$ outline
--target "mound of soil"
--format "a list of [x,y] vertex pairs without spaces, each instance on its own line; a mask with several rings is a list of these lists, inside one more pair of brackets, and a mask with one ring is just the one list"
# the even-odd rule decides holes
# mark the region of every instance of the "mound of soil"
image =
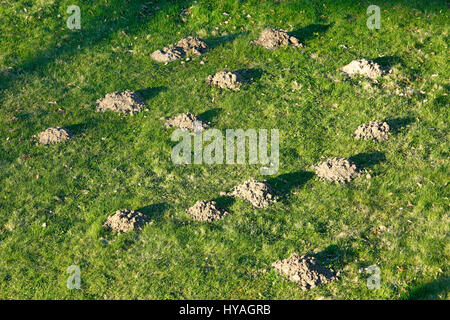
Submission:
[[258,208],[263,208],[277,201],[276,197],[275,192],[265,181],[260,181],[250,180],[245,182],[241,185],[236,186],[229,194],[230,196],[244,199],[250,202],[254,206]]
[[285,276],[291,281],[297,283],[304,291],[315,287],[321,284],[330,282],[337,279],[337,277],[333,270],[322,267],[314,257],[306,256],[301,256],[295,253],[286,259],[277,261],[272,264],[272,265],[276,271]]
[[297,47],[303,47],[303,46],[296,37],[289,35],[285,30],[279,29],[266,29],[262,31],[260,36],[257,40],[253,41],[253,44],[260,45],[267,49],[273,50],[281,46],[290,45]]
[[353,179],[360,176],[360,171],[358,167],[350,160],[345,158],[336,157],[327,160],[318,164],[313,167],[317,175],[321,179],[339,183],[344,182],[349,182]]
[[[168,128],[174,127],[191,131],[194,131],[195,129],[199,129],[203,130],[209,126],[209,122],[207,122],[203,120],[196,115],[191,113],[184,113],[177,116],[166,121],[165,126]],[[201,127],[197,128],[195,127],[196,123],[201,123]]]
[[239,91],[241,86],[242,86],[244,80],[242,76],[237,72],[220,72],[216,74],[208,76],[206,80],[206,83],[210,85],[218,87],[222,89],[229,89],[237,91]]
[[158,50],[152,53],[150,56],[154,61],[161,63],[163,63],[175,61],[183,58],[185,55],[183,51],[178,49],[174,47],[172,48],[168,47],[161,50]]
[[151,54],[151,58],[157,62],[170,62],[178,60],[188,55],[201,55],[206,51],[207,47],[206,43],[201,40],[201,39],[189,36],[189,37],[180,40],[177,43],[156,51]]
[[39,140],[39,142],[43,144],[52,144],[57,143],[64,142],[71,138],[71,135],[69,131],[62,127],[51,127],[53,128],[49,128],[42,132],[38,134]]
[[360,125],[355,131],[354,134],[355,138],[360,139],[368,140],[369,139],[373,139],[377,141],[384,141],[388,140],[389,136],[390,129],[389,125],[385,122],[375,120],[365,124]]
[[212,222],[218,220],[222,219],[222,218],[229,213],[221,209],[217,208],[215,201],[197,201],[192,207],[187,210],[188,214],[192,216],[195,220],[200,221]]
[[380,65],[370,60],[362,59],[358,60],[354,60],[347,65],[341,68],[341,69],[347,76],[352,77],[359,75],[367,77],[371,79],[375,79],[383,75],[384,75],[385,71]]
[[125,114],[129,114],[133,115],[139,112],[144,108],[145,102],[143,98],[137,91],[127,90],[123,92],[115,92],[107,94],[105,98],[97,100],[97,112],[104,112],[108,110],[115,112],[121,112]]
[[126,210],[117,210],[114,215],[109,216],[107,220],[104,225],[104,227],[109,228],[119,233],[124,232],[128,232],[136,229],[140,229],[146,224],[151,221],[149,217],[139,212],[132,210],[124,209]]

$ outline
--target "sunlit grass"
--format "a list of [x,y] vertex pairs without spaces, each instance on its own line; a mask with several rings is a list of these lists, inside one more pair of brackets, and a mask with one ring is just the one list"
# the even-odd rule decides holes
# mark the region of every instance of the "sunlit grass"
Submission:
[[[82,1],[82,28],[79,32],[66,29],[67,8],[74,1],[5,1],[0,4],[0,130],[0,298],[48,299],[127,299],[317,299],[448,299],[449,256],[448,181],[448,9],[444,1],[380,1],[382,24],[380,31],[366,28],[368,2],[316,1],[162,1],[150,5],[145,1]],[[170,160],[173,143],[160,118],[188,111],[205,116],[217,129],[237,128],[280,129],[280,172],[270,179],[274,187],[288,195],[267,209],[255,209],[241,199],[234,202],[226,219],[212,224],[193,223],[184,211],[198,200],[209,200],[250,178],[263,179],[257,166],[204,165],[176,166]],[[305,292],[269,269],[272,262],[294,253],[321,253],[325,263],[340,272],[340,280]],[[355,157],[365,163],[371,176],[346,185],[329,184],[309,175],[311,165],[332,156]],[[95,112],[95,101],[109,92],[149,87],[152,93],[147,102],[148,111],[131,117]],[[212,48],[206,55],[189,61],[160,65],[148,59],[151,52],[189,35],[200,35]],[[354,59],[385,57],[398,72],[376,85],[363,80],[344,81],[338,69]],[[155,221],[140,231],[113,237],[101,228],[108,215],[121,208],[141,210]],[[206,85],[204,79],[218,70],[254,69],[261,75],[239,92],[221,91]],[[284,28],[295,33],[305,45],[304,49],[283,48],[272,52],[248,44],[267,26]],[[355,140],[350,136],[357,126],[374,119],[387,120],[396,126],[391,138],[383,143]],[[33,135],[55,125],[69,127],[77,134],[64,145],[38,146]],[[371,290],[366,287],[367,275],[361,269],[377,264],[381,271],[381,289]],[[80,265],[82,282],[81,290],[67,290],[68,266]],[[394,92],[412,89],[413,96],[400,97]],[[191,7],[190,13],[183,22],[182,9]]]

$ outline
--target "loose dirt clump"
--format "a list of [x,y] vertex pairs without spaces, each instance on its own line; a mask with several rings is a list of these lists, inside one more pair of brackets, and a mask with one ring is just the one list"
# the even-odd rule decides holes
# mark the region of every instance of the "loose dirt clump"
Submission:
[[318,164],[313,167],[318,177],[322,180],[326,180],[339,183],[345,182],[349,182],[353,179],[360,176],[360,170],[351,160],[344,158],[336,157],[327,160]]
[[203,120],[196,115],[191,113],[184,113],[177,116],[166,121],[165,126],[168,128],[174,127],[191,131],[198,130],[202,131],[202,130],[207,128],[209,126],[209,122],[207,122]]
[[333,270],[322,267],[314,257],[306,256],[301,256],[295,253],[286,259],[277,261],[272,264],[272,266],[276,271],[285,276],[291,281],[297,283],[304,290],[310,289],[324,283],[328,283],[337,279],[337,277]]
[[187,209],[188,214],[192,216],[195,220],[200,221],[212,222],[218,220],[222,219],[222,218],[229,213],[221,209],[217,208],[215,201],[197,201],[191,208]]
[[165,63],[175,61],[183,58],[184,55],[182,51],[176,48],[164,48],[164,49],[153,52],[150,57],[155,61],[161,63]]
[[141,229],[146,224],[150,222],[150,218],[142,213],[132,210],[124,209],[126,210],[117,210],[114,215],[109,216],[103,227],[109,228],[119,233],[124,232],[128,232],[137,229]]
[[157,62],[162,62],[160,63],[176,61],[183,58],[188,55],[196,55],[198,56],[202,54],[206,51],[207,47],[206,43],[201,40],[201,39],[189,36],[189,37],[180,40],[177,43],[156,51],[151,54],[151,58]]
[[69,131],[62,127],[51,127],[53,128],[49,128],[42,132],[38,134],[39,140],[39,142],[43,144],[53,144],[57,143],[64,142],[71,138],[71,135]]
[[386,122],[375,120],[365,124],[360,125],[355,131],[354,136],[358,139],[362,139],[366,140],[371,139],[378,141],[384,141],[388,140],[390,128]]
[[206,83],[210,85],[218,87],[222,89],[229,89],[237,91],[239,91],[241,86],[242,86],[244,80],[242,76],[237,72],[220,72],[216,74],[208,76],[206,79]]
[[266,29],[262,31],[260,37],[256,40],[251,43],[256,45],[260,45],[267,49],[273,50],[281,46],[290,45],[294,47],[303,47],[303,46],[296,37],[289,35],[285,30],[279,29]]
[[373,61],[364,59],[354,60],[347,65],[341,68],[341,69],[347,76],[352,77],[359,75],[367,77],[373,80],[385,74],[385,70],[378,64]]
[[260,181],[250,180],[245,182],[241,185],[236,186],[229,194],[230,196],[244,199],[250,202],[254,206],[258,208],[263,208],[277,201],[276,197],[275,192],[265,181]]
[[108,110],[115,112],[121,112],[125,114],[129,114],[133,115],[139,112],[144,108],[145,102],[143,98],[137,91],[127,90],[123,92],[115,92],[107,94],[105,98],[97,100],[97,112],[104,112]]

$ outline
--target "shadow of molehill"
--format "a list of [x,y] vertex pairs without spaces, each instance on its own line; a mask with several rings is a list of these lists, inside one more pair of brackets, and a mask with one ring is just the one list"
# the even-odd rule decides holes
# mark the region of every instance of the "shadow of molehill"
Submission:
[[159,94],[159,93],[167,90],[168,88],[166,87],[161,86],[157,87],[145,88],[135,91],[138,93],[146,100],[152,99],[153,98]]
[[267,183],[278,193],[283,196],[287,195],[292,189],[300,188],[309,180],[314,176],[314,173],[306,171],[300,171],[298,172],[294,172],[283,174],[273,178],[267,179]]
[[[444,108],[450,105],[450,98],[447,96],[442,95],[437,97],[436,97],[433,102],[433,105],[437,107],[441,107]],[[448,92],[450,89],[447,85],[446,91]]]
[[365,153],[361,153],[353,156],[348,159],[352,161],[361,169],[363,169],[371,167],[386,160],[384,153],[380,152],[376,151],[378,152]]
[[223,36],[216,37],[205,39],[201,39],[207,44],[208,48],[207,50],[209,51],[218,47],[218,46],[226,44],[226,43],[234,41],[236,38],[249,32],[239,32],[241,33],[236,33],[230,34]]
[[354,260],[357,256],[357,253],[353,249],[349,248],[343,248],[334,244],[329,246],[325,250],[315,253],[308,254],[318,259],[321,263],[326,264],[333,264],[331,265],[342,267],[350,261]]
[[424,299],[429,300],[434,299],[438,299],[440,294],[448,293],[450,289],[450,277],[444,277],[434,281],[424,284],[413,289],[408,292],[404,299],[411,300],[415,300]]
[[299,42],[303,43],[313,38],[314,38],[315,34],[321,34],[327,32],[329,28],[333,26],[333,22],[327,25],[317,24],[312,24],[297,30],[288,33],[291,35],[295,37],[299,40]]
[[373,59],[369,59],[376,63],[380,65],[382,68],[386,70],[390,68],[394,65],[398,64],[402,64],[402,58],[398,56],[386,56],[382,57],[378,57]]
[[165,202],[160,202],[162,203],[151,204],[153,205],[146,206],[137,210],[137,211],[142,213],[144,214],[153,220],[157,220],[161,218],[169,207],[169,205]]
[[234,197],[228,196],[220,196],[211,200],[214,201],[217,203],[217,207],[226,211],[230,212],[230,209],[229,209],[235,202],[236,201]]
[[246,81],[250,81],[259,80],[261,77],[263,73],[263,70],[259,68],[251,68],[249,69],[241,69],[234,71],[236,72]]
[[411,117],[398,117],[400,118],[395,118],[386,120],[386,121],[393,132],[396,133],[401,130],[401,129],[414,122],[415,122],[415,118]]
[[23,112],[19,114],[15,114],[15,116],[18,120],[25,121],[29,120],[33,115],[32,113],[27,112]]
[[98,120],[94,118],[90,118],[81,123],[73,124],[64,126],[64,128],[68,130],[71,135],[78,135],[83,133],[88,130],[97,126],[98,122]]
[[213,108],[198,115],[200,119],[201,119],[208,122],[213,123],[213,121],[219,114],[223,109],[221,108]]

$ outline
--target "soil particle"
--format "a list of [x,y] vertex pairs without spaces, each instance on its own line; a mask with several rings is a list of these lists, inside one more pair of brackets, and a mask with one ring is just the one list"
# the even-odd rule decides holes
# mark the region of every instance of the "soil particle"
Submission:
[[71,134],[65,128],[61,127],[51,127],[53,128],[49,128],[42,132],[38,134],[39,140],[39,142],[43,144],[52,144],[57,143],[64,142],[71,138]]
[[125,114],[129,114],[133,115],[141,111],[144,107],[145,102],[142,96],[136,91],[127,90],[123,92],[115,92],[107,94],[105,98],[97,100],[97,112],[104,112],[108,110],[115,112],[121,112]]
[[390,128],[386,122],[375,120],[365,124],[360,125],[355,131],[354,136],[358,139],[362,139],[366,140],[371,139],[378,141],[384,141],[388,140]]
[[253,44],[260,45],[267,49],[273,50],[281,46],[290,45],[294,47],[303,47],[303,46],[296,37],[289,35],[285,30],[279,29],[266,29],[262,31],[260,36],[257,40],[253,41]]
[[378,64],[373,61],[364,59],[354,60],[347,65],[340,69],[348,76],[353,77],[358,75],[367,77],[371,79],[375,79],[385,74],[385,70]]
[[276,271],[285,276],[291,281],[297,283],[304,291],[315,287],[321,284],[330,282],[337,279],[337,277],[333,270],[322,267],[314,257],[306,256],[301,256],[295,253],[286,259],[277,261],[272,264],[272,265]]
[[276,197],[275,192],[265,181],[260,181],[250,180],[245,182],[241,185],[236,186],[229,194],[230,196],[244,199],[250,202],[254,206],[258,208],[263,208],[277,201]]
[[197,201],[192,207],[187,210],[188,214],[192,216],[195,220],[200,221],[212,222],[218,220],[222,219],[222,218],[229,213],[221,209],[217,208],[215,201]]
[[322,180],[326,180],[338,183],[349,182],[353,179],[360,176],[360,170],[351,160],[344,158],[336,157],[327,160],[318,164],[313,167],[318,177]]
[[[203,120],[196,115],[191,113],[184,113],[177,116],[166,121],[165,126],[168,128],[174,127],[182,129],[185,129],[193,132],[196,129],[200,129],[200,131],[207,128],[210,124],[207,122]],[[197,123],[197,128],[196,126]]]
[[237,91],[239,91],[241,86],[242,86],[244,80],[242,76],[237,72],[220,72],[216,74],[208,76],[206,80],[206,83],[210,85],[218,87],[222,89],[229,89]]
[[160,63],[176,61],[183,58],[188,55],[196,55],[198,56],[202,54],[206,51],[207,47],[206,43],[201,40],[201,39],[189,36],[189,37],[180,40],[177,43],[156,51],[151,54],[151,58],[157,62],[162,62]]
[[128,232],[137,229],[141,229],[146,224],[150,222],[150,218],[142,213],[132,210],[125,209],[123,210],[117,210],[114,215],[109,216],[103,227],[109,228],[119,233],[124,232]]

